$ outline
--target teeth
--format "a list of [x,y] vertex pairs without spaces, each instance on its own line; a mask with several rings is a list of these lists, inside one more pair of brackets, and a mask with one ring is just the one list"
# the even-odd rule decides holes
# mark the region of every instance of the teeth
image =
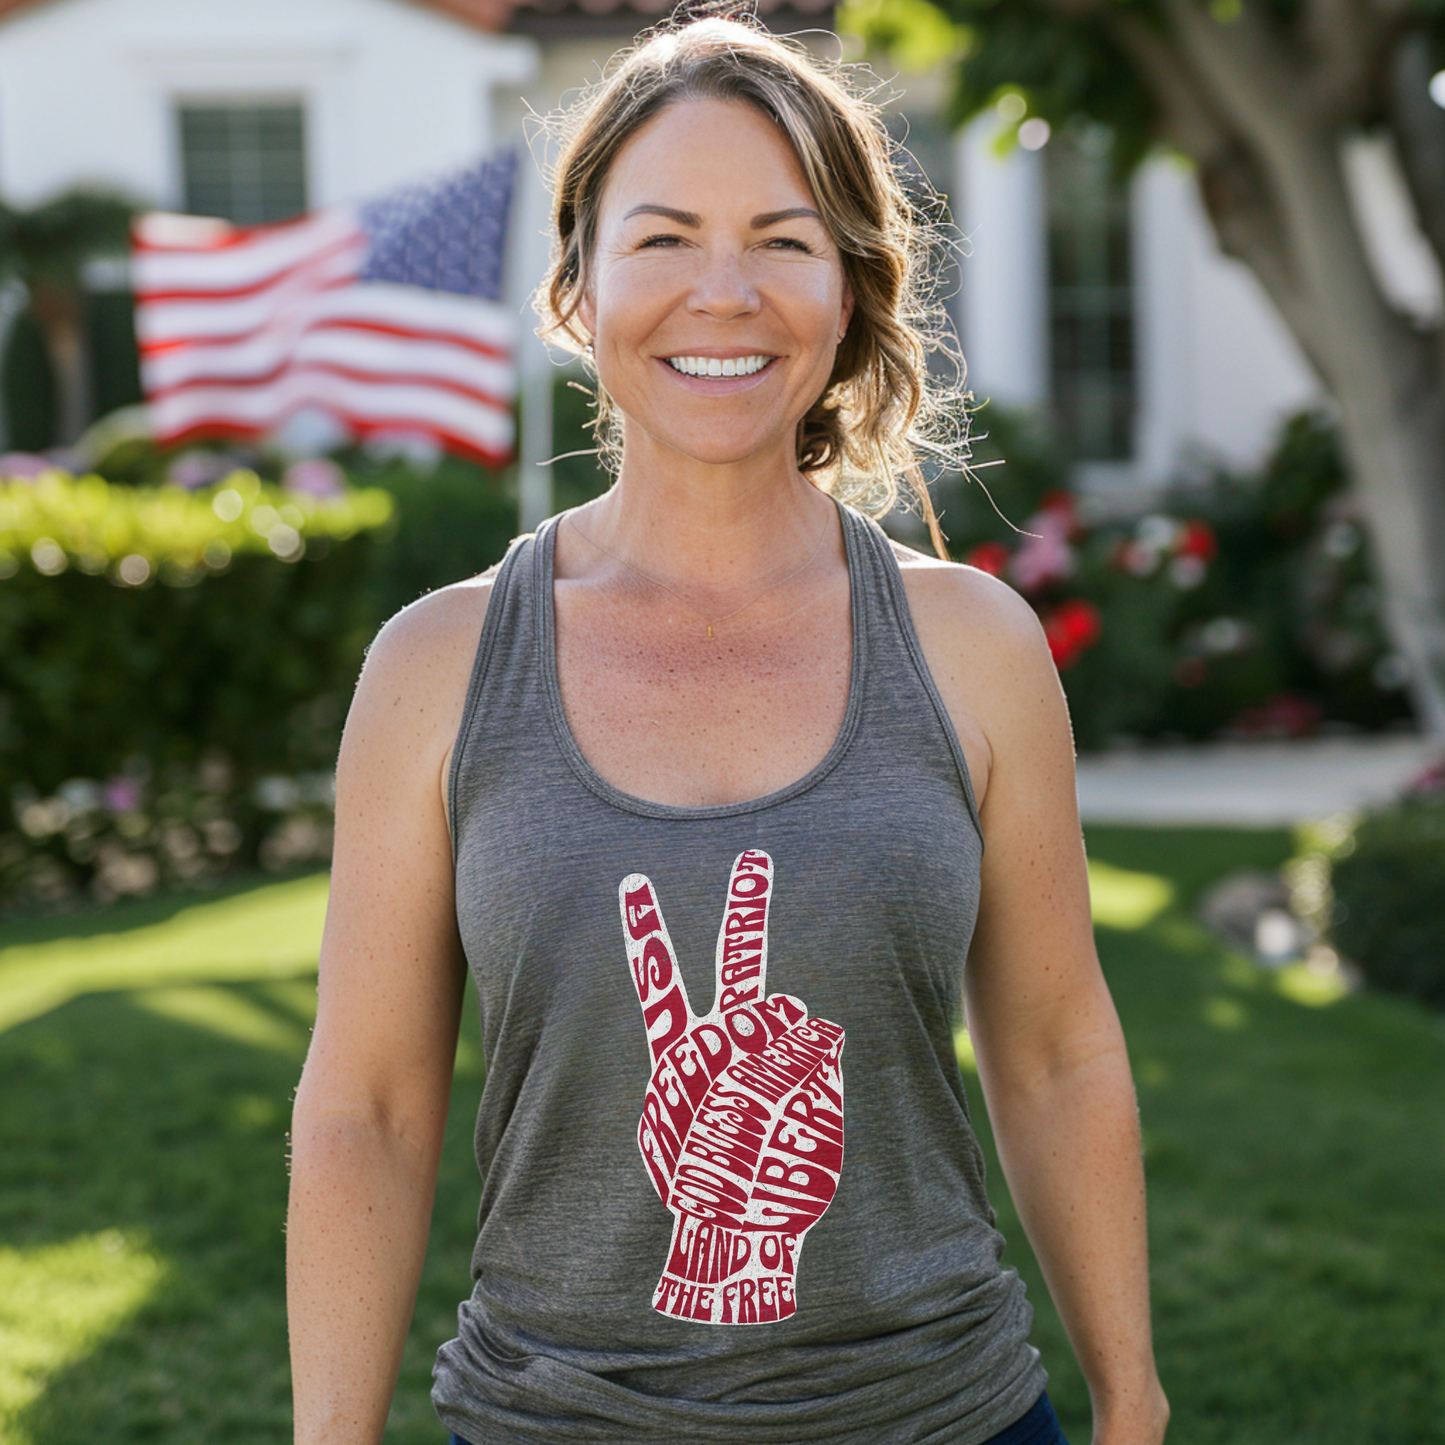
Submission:
[[769,363],[772,357],[765,355],[755,355],[746,357],[726,359],[680,356],[666,358],[669,364],[681,373],[694,376],[724,377],[753,375]]

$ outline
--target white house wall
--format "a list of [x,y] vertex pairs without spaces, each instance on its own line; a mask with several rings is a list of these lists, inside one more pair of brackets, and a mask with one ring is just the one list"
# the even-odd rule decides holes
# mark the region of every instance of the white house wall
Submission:
[[537,68],[537,46],[525,38],[489,36],[404,0],[106,0],[50,0],[0,24],[0,193],[14,204],[34,204],[71,185],[96,184],[122,189],[149,205],[178,206],[183,191],[175,114],[178,101],[300,100],[306,114],[309,200],[314,205],[373,193],[430,171],[471,160],[493,144],[493,89],[522,86]]
[[978,396],[1011,408],[1044,407],[1049,397],[1049,340],[1048,265],[1042,157],[1019,147],[1001,158],[995,144],[1000,125],[993,112],[985,112],[959,133],[955,142],[956,178],[953,220],[966,239],[959,294],[960,341],[968,367],[968,381]]
[[[1174,159],[1158,158],[1145,164],[1135,176],[1131,198],[1137,403],[1134,457],[1130,463],[1097,465],[1081,470],[1084,485],[1153,488],[1204,462],[1248,468],[1266,456],[1283,417],[1320,399],[1317,380],[1248,268],[1220,254],[1189,171]],[[963,263],[959,307],[960,334],[974,391],[1009,407],[1042,407],[1049,397],[1048,269],[1043,155],[1016,148],[1001,157],[993,142],[1001,123],[987,112],[960,134],[955,151],[955,220],[971,241],[971,254]]]
[[1132,202],[1137,408],[1135,461],[1139,481],[1156,484],[1202,463],[1220,462],[1239,469],[1255,466],[1269,451],[1284,417],[1321,400],[1318,382],[1252,271],[1219,251],[1189,168],[1173,158],[1161,157],[1144,164],[1134,179]]

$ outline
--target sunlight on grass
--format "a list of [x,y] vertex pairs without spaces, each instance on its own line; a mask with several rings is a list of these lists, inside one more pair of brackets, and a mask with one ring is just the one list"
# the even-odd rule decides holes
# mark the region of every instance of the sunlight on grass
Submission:
[[1122,930],[1136,930],[1151,922],[1169,907],[1175,896],[1175,886],[1164,876],[1126,870],[1101,861],[1090,860],[1088,864],[1091,910],[1095,924]]
[[83,993],[211,982],[227,982],[294,977],[316,969],[330,878],[317,874],[184,909],[165,922],[118,933],[103,933],[0,949],[0,1032],[50,1011]]
[[1339,968],[1320,970],[1304,960],[1281,968],[1274,976],[1275,989],[1283,996],[1297,1003],[1312,1007],[1326,1007],[1349,995],[1350,987],[1344,972]]
[[1250,1017],[1245,1007],[1236,1000],[1222,995],[1217,995],[1204,1000],[1203,1013],[1205,1021],[1213,1027],[1227,1031],[1234,1031],[1244,1027]]
[[48,1379],[92,1352],[150,1298],[166,1277],[167,1268],[138,1235],[109,1230],[31,1249],[0,1248],[0,1437],[9,1445],[28,1445],[29,1434],[21,1429],[19,1416],[43,1393]]
[[140,991],[133,995],[133,1003],[149,1011],[177,1022],[207,1030],[245,1045],[264,1048],[300,1058],[306,1051],[309,1036],[306,1030],[288,1020],[266,1011],[235,991],[217,984]]
[[954,1035],[955,1050],[961,1070],[973,1075],[977,1075],[977,1062],[970,1036],[966,1028],[959,1028]]

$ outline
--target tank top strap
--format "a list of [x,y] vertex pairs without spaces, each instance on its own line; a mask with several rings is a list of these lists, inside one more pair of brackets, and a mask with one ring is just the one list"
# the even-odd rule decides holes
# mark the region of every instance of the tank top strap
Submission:
[[458,822],[466,804],[460,785],[465,757],[478,726],[479,703],[485,689],[490,715],[500,706],[513,715],[499,720],[504,728],[525,722],[526,712],[540,712],[540,699],[529,696],[530,691],[540,687],[533,577],[538,565],[538,541],[543,531],[557,520],[550,517],[537,532],[514,538],[494,577],[473,662],[459,730],[454,743],[447,785],[447,817],[455,864],[461,830]]
[[[842,507],[845,522],[851,524],[857,534],[860,565],[855,579],[870,640],[868,690],[875,705],[885,703],[895,710],[921,704],[946,740],[974,825],[982,839],[983,831],[968,766],[956,730],[929,668],[914,624],[900,565],[889,537],[875,520],[851,507]],[[892,723],[863,729],[875,746],[890,746],[897,728]]]

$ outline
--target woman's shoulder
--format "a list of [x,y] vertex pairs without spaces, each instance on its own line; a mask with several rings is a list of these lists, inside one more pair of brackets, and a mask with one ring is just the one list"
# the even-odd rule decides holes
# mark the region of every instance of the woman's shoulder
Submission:
[[1038,618],[1030,604],[1006,582],[977,568],[927,555],[892,538],[889,545],[901,572],[916,627],[922,640],[926,630],[942,645],[967,644],[973,650],[986,651],[1041,647],[1047,656],[1047,648]]
[[1031,605],[1004,581],[976,568],[928,556],[897,542],[890,543],[902,576],[909,609],[927,667],[963,746],[980,802],[999,759],[1048,718],[1061,719],[1068,733],[1061,688],[1043,630]]
[[475,650],[500,563],[475,576],[435,589],[401,608],[384,623],[367,649],[366,670],[406,676],[443,664],[459,650]]
[[480,638],[498,568],[493,567],[476,576],[431,591],[396,612],[383,624],[368,648],[352,708],[353,716],[367,719],[369,733],[427,747],[430,742],[447,747],[462,715],[471,666]]

